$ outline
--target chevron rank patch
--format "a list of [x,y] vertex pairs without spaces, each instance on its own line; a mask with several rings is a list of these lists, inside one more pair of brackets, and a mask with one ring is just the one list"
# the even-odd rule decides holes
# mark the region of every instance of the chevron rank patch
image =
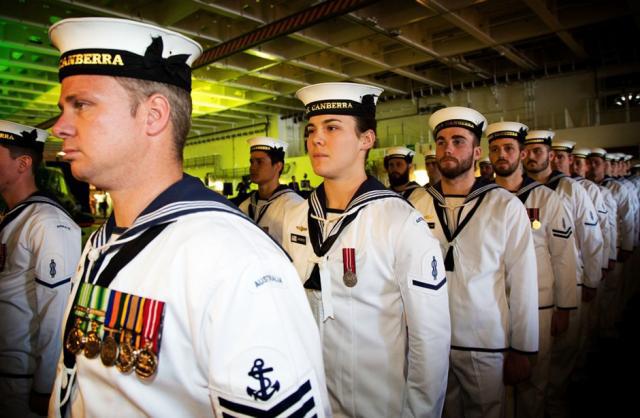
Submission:
[[438,292],[446,283],[445,269],[441,258],[434,255],[426,256],[423,262],[423,270],[421,275],[408,274],[409,286],[410,289],[415,289],[419,291],[433,294],[437,294]]
[[567,239],[571,236],[573,232],[571,226],[566,227],[566,223],[564,217],[562,220],[562,229],[552,229],[552,232],[553,236],[565,239]]

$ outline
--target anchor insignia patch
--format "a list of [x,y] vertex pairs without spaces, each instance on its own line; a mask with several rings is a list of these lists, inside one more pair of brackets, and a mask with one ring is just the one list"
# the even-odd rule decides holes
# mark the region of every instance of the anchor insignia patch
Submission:
[[273,371],[273,367],[264,367],[264,360],[259,358],[254,361],[253,366],[249,372],[248,375],[259,381],[260,388],[256,389],[249,387],[246,388],[248,395],[253,397],[256,400],[266,401],[270,399],[276,391],[277,392],[280,388],[280,383],[276,379],[274,383],[264,375]]

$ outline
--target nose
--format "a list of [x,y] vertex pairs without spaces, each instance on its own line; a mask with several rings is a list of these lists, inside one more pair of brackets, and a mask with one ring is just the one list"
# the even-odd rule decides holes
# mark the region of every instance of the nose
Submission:
[[63,139],[66,139],[73,136],[74,130],[72,125],[68,117],[66,116],[64,111],[62,111],[52,128],[52,131],[56,137]]

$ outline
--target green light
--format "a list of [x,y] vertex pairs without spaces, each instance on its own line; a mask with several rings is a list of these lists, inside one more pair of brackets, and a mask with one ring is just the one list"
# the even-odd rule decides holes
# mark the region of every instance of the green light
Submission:
[[38,44],[42,44],[43,42],[41,37],[36,35],[30,35],[28,39],[30,43]]
[[24,53],[17,51],[12,51],[11,54],[11,58],[15,60],[20,60],[24,55]]
[[52,25],[53,24],[61,20],[61,18],[57,16],[51,16],[49,17],[49,21]]

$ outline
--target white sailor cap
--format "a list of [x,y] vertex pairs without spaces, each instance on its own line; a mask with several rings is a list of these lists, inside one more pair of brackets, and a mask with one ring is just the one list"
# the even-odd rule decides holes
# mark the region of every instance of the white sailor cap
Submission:
[[250,152],[258,151],[262,151],[268,153],[274,162],[279,161],[283,161],[287,147],[287,144],[284,142],[274,138],[264,136],[255,137],[248,140],[247,141],[250,147]]
[[404,159],[407,163],[411,163],[413,159],[415,153],[411,149],[404,147],[391,147],[386,150],[384,159],[385,163],[391,159],[397,158]]
[[433,132],[434,137],[437,137],[439,131],[445,128],[452,127],[460,127],[468,129],[476,135],[479,141],[487,125],[487,120],[482,114],[475,110],[470,108],[454,106],[441,109],[432,114],[429,120],[429,124]]
[[633,157],[633,156],[629,154],[625,154],[624,157],[623,161],[629,161],[634,158]]
[[437,160],[436,159],[436,154],[435,150],[431,149],[430,149],[426,151],[425,156],[425,162],[429,161],[429,162]]
[[607,152],[605,149],[601,148],[592,148],[588,156],[591,157],[596,157],[605,158]]
[[486,133],[489,143],[496,139],[503,138],[507,138],[514,139],[523,144],[528,131],[528,126],[518,122],[498,122],[488,125],[487,128]]
[[540,144],[540,143],[551,146],[552,141],[555,135],[554,131],[546,130],[535,130],[533,131],[529,131],[525,139],[524,143],[525,145],[532,144]]
[[488,156],[486,156],[482,158],[477,162],[482,165],[483,164],[491,164],[491,162]]
[[571,153],[574,148],[576,144],[576,143],[572,141],[562,140],[557,140],[553,139],[551,146],[551,149],[557,151],[565,151]]
[[624,153],[616,153],[615,155],[618,162],[624,161],[625,155]]
[[572,152],[572,156],[579,158],[586,158],[590,155],[591,155],[592,150],[591,150],[587,148],[574,148]]
[[604,159],[608,161],[616,161],[618,160],[617,155],[616,153],[607,153],[604,155]]
[[12,122],[4,120],[0,120],[0,144],[33,149],[41,153],[44,149],[44,143],[49,135],[47,131],[33,127]]
[[341,82],[329,82],[327,83],[321,83],[303,87],[296,92],[296,97],[303,102],[305,109],[305,117],[308,118],[318,115],[327,114],[361,116],[375,118],[376,105],[378,98],[383,91],[382,88],[364,84]]
[[89,17],[87,18],[72,18],[61,20],[50,27],[49,36],[54,47],[60,50],[61,54],[59,62],[59,77],[60,81],[69,76],[81,74],[119,76],[160,82],[175,85],[189,91],[191,90],[191,64],[202,54],[202,47],[196,42],[178,33],[149,24],[124,19]]
[[636,163],[632,165],[632,168],[636,169],[640,169],[640,163]]

